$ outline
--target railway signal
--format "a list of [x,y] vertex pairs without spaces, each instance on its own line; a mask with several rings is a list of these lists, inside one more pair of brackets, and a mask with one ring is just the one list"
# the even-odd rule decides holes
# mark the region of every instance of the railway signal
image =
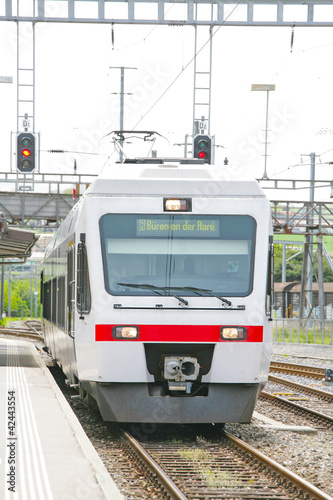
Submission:
[[35,135],[27,132],[22,132],[17,135],[17,170],[23,173],[29,173],[34,171],[36,166]]
[[212,141],[210,136],[208,135],[198,134],[194,137],[193,142],[193,152],[194,158],[203,159],[205,163],[207,163],[211,164],[212,155],[211,153],[212,145]]

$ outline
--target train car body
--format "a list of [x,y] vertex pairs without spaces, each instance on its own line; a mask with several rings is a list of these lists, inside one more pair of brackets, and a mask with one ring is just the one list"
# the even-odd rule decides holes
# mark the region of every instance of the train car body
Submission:
[[96,401],[104,419],[109,421],[166,423],[249,422],[259,393],[267,382],[272,342],[270,309],[272,228],[269,203],[256,181],[228,180],[222,168],[198,163],[176,162],[121,164],[111,166],[98,177],[65,219],[46,251],[42,279],[43,320],[45,340],[50,351],[71,382],[78,385],[81,393]]

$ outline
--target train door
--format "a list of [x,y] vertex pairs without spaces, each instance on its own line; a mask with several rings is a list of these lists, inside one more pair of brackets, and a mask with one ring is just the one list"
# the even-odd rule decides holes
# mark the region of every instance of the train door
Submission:
[[75,327],[75,275],[74,268],[75,270],[74,257],[74,242],[75,241],[71,240],[67,253],[67,332],[70,337],[74,339]]
[[66,327],[67,339],[65,343],[66,344],[67,360],[67,369],[66,373],[69,379],[73,382],[77,382],[77,364],[76,360],[75,335],[75,262],[74,239],[70,241],[67,251],[67,323]]
[[91,301],[90,284],[88,267],[87,250],[85,242],[85,233],[80,233],[80,242],[77,249],[77,308],[80,315],[79,318],[84,320],[84,316],[90,313],[91,307]]

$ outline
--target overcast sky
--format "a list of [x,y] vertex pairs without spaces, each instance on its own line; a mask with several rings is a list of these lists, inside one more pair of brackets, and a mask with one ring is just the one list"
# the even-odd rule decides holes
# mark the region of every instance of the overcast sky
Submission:
[[[41,170],[45,172],[56,171],[72,172],[73,157],[77,159],[79,172],[98,172],[114,149],[107,133],[119,128],[119,98],[120,66],[132,68],[125,71],[125,92],[132,95],[125,95],[125,129],[155,130],[163,136],[153,145],[159,155],[172,156],[182,155],[184,149],[173,145],[184,142],[184,136],[192,131],[193,82],[194,27],[115,26],[113,44],[110,26],[99,25],[49,24],[36,25],[36,115],[35,130],[41,133]],[[211,134],[215,135],[216,144],[224,147],[216,149],[216,161],[221,163],[228,156],[230,176],[235,170],[250,178],[262,176],[264,167],[264,135],[266,112],[266,92],[251,92],[252,83],[276,84],[276,91],[269,94],[269,139],[267,169],[269,177],[309,178],[310,166],[308,154],[316,152],[316,178],[331,180],[332,167],[326,163],[333,160],[333,68],[331,63],[333,51],[333,30],[328,28],[295,28],[293,48],[291,52],[291,28],[222,27],[214,29],[213,46]],[[10,159],[10,133],[16,130],[16,27],[14,23],[2,22],[0,26],[0,76],[14,76],[14,84],[0,84],[0,130],[2,158],[1,171],[9,171]],[[133,140],[127,149],[129,156],[147,155],[151,144]],[[43,152],[49,149],[66,149],[75,152],[67,155],[53,155]],[[317,198],[329,200],[330,188],[317,190]],[[297,193],[298,198],[307,199],[308,193]],[[99,156],[86,155],[82,152],[99,153]]]

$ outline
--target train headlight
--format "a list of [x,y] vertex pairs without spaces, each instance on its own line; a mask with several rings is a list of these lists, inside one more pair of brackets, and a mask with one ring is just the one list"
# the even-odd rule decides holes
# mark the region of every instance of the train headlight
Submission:
[[247,338],[247,329],[244,327],[233,327],[229,326],[227,327],[221,327],[221,339],[228,340],[243,340]]
[[192,200],[188,198],[186,199],[173,198],[167,199],[165,197],[164,202],[164,211],[189,212],[191,211],[192,207],[191,208],[192,203],[191,202]]
[[112,330],[113,337],[116,339],[137,339],[139,336],[139,328],[135,326],[114,326]]

